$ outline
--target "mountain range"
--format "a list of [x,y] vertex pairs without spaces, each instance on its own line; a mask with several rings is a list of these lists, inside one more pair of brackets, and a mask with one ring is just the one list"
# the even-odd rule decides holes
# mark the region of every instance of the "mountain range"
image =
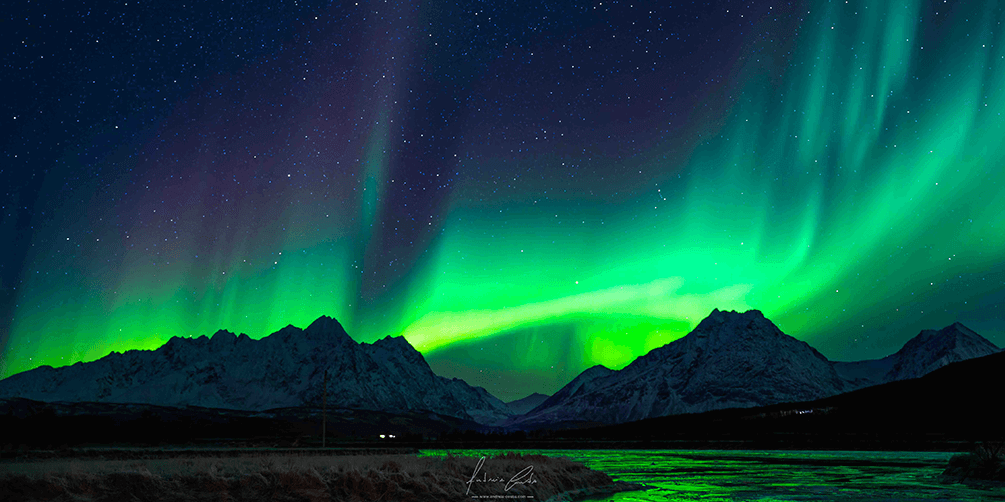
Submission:
[[785,334],[758,310],[743,312],[715,310],[686,336],[653,350],[616,372],[600,365],[589,368],[534,409],[509,421],[510,426],[535,426],[568,422],[612,424],[663,416],[732,408],[747,408],[785,402],[811,401],[877,384],[920,377],[949,363],[1000,352],[998,347],[958,322],[939,331],[926,330],[907,342],[901,350],[883,359],[854,362],[833,362],[807,344]]
[[259,340],[222,330],[209,337],[173,338],[156,350],[115,352],[95,361],[58,368],[43,366],[0,380],[0,398],[15,397],[41,401],[129,403],[258,411],[290,407],[321,407],[326,367],[328,407],[399,413],[429,412],[484,424],[520,428],[532,428],[563,423],[620,423],[654,417],[729,408],[746,408],[786,402],[810,401],[873,385],[918,377],[953,362],[1000,352],[999,348],[958,322],[941,330],[924,330],[896,353],[882,359],[853,362],[832,362],[806,343],[783,333],[758,311],[730,312],[715,310],[686,336],[643,355],[619,371],[597,365],[586,370],[553,395],[535,394],[508,404],[462,380],[436,376],[421,355],[403,337],[387,337],[371,344],[354,342],[336,320],[323,315],[304,330],[289,326]]
[[721,409],[702,413],[658,417],[627,423],[558,431],[560,437],[583,441],[663,442],[676,448],[690,448],[686,445],[731,444],[730,448],[773,449],[780,447],[802,449],[885,449],[906,451],[925,450],[941,443],[941,447],[1005,438],[1002,428],[1002,409],[991,388],[1005,376],[1005,351],[955,362],[917,378],[893,381],[813,401],[781,403],[762,407]]
[[354,342],[336,320],[323,315],[304,330],[289,326],[259,340],[222,330],[209,337],[187,338],[174,337],[155,351],[135,350],[111,354],[95,361],[58,368],[43,366],[0,380],[0,397],[18,397],[42,401],[81,401],[154,404],[164,406],[194,406],[240,410],[261,410],[300,406],[322,406],[324,370],[328,368],[327,403],[329,407],[397,412],[426,410],[481,423],[497,422],[512,415],[506,405],[483,388],[469,386],[464,380],[436,376],[418,351],[400,337],[387,337],[371,344]]

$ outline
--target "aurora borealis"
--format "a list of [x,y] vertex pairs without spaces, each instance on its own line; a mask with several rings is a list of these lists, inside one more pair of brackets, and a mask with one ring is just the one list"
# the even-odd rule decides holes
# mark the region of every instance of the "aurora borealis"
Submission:
[[535,392],[552,393],[590,365],[619,368],[649,350],[683,336],[711,311],[759,309],[782,329],[838,361],[886,356],[921,330],[962,322],[1001,347],[1005,342],[1005,13],[997,2],[848,2],[674,4],[662,2],[256,2],[191,6],[133,1],[74,7],[22,2],[11,10],[3,70],[12,90],[3,97],[2,304],[0,378],[38,366],[94,360],[113,351],[156,348],[173,336],[199,336],[225,329],[259,339],[289,324],[304,328],[321,314],[335,317],[358,342],[403,334],[440,375],[460,377],[508,401]]

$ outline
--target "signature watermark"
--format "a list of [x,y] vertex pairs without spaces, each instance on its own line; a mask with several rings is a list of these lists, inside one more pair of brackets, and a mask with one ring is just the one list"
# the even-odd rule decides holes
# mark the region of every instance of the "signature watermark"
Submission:
[[[467,489],[465,494],[469,495],[473,484],[481,484],[485,485],[496,484],[503,484],[503,492],[508,492],[514,487],[518,485],[523,485],[536,484],[537,482],[533,474],[533,466],[528,466],[517,473],[508,479],[491,476],[486,472],[481,472],[486,460],[486,456],[482,456],[479,460],[470,479],[466,481]],[[534,498],[533,495],[528,495],[508,494],[502,495],[503,494],[492,495],[471,495],[474,498],[509,498],[530,499]]]

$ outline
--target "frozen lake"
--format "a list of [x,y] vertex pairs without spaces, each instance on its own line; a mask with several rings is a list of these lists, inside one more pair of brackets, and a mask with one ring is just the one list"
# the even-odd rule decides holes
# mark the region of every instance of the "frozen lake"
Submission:
[[[958,484],[942,484],[937,478],[953,453],[939,452],[765,451],[673,450],[517,450],[521,453],[565,456],[607,473],[617,480],[650,485],[652,489],[642,492],[628,492],[587,500],[623,502],[690,500],[718,501],[761,500],[811,501],[838,500],[932,501],[947,500],[1005,500],[1005,489],[977,489]],[[501,450],[450,450],[455,454],[478,456],[496,454]],[[447,450],[424,450],[422,455],[445,455]]]

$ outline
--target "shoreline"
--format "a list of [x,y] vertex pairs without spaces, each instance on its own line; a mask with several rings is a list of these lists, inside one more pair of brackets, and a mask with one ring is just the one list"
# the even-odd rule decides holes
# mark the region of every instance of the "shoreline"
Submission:
[[871,438],[813,438],[817,440],[746,439],[742,438],[716,439],[606,440],[591,441],[551,439],[525,440],[439,440],[407,441],[397,440],[383,441],[365,440],[329,442],[326,447],[312,441],[270,441],[264,442],[225,438],[205,441],[174,443],[92,443],[86,442],[69,444],[0,442],[0,461],[16,458],[49,458],[81,455],[86,456],[95,455],[99,452],[128,452],[187,451],[196,454],[218,452],[227,455],[249,451],[272,452],[307,452],[328,455],[386,453],[413,453],[424,450],[699,450],[774,451],[845,451],[966,452],[989,439],[982,438],[952,439],[938,439],[908,438],[897,440],[878,440]]
[[567,458],[506,452],[491,456],[477,457],[448,455],[440,457],[420,456],[413,454],[365,454],[319,455],[285,451],[244,451],[242,455],[186,455],[184,450],[160,453],[158,458],[52,457],[4,461],[0,467],[0,500],[97,500],[138,497],[144,500],[201,500],[208,496],[238,501],[259,501],[278,499],[318,501],[341,500],[465,500],[475,498],[519,498],[559,502],[645,489],[643,485],[615,481],[608,475]]

